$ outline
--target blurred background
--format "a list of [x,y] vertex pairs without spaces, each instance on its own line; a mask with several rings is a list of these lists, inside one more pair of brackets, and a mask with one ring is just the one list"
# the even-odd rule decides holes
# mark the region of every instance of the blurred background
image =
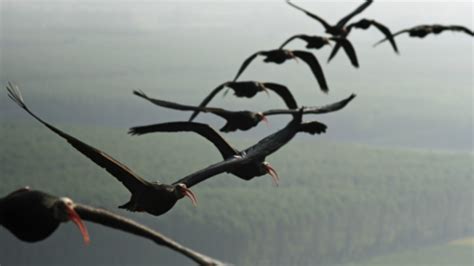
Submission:
[[[384,36],[374,29],[366,31],[354,30],[350,37],[359,57],[360,69],[354,69],[341,51],[328,65],[329,46],[314,52],[322,65],[330,90],[328,95],[322,94],[307,65],[290,61],[282,65],[264,64],[258,57],[239,79],[277,82],[288,86],[300,106],[325,105],[356,93],[358,97],[342,111],[322,116],[305,116],[306,120],[318,120],[328,125],[327,134],[319,136],[300,135],[269,159],[282,178],[279,188],[272,187],[270,177],[262,177],[246,182],[226,174],[211,179],[195,188],[201,204],[196,208],[181,200],[174,209],[161,217],[121,212],[128,217],[138,220],[197,250],[237,265],[343,265],[473,264],[473,131],[473,40],[467,34],[448,32],[419,39],[401,35],[396,40],[401,54],[396,55],[388,43],[371,47]],[[211,144],[191,133],[151,135],[135,138],[126,134],[128,127],[152,123],[186,120],[191,113],[162,109],[132,95],[132,90],[140,89],[152,97],[188,104],[197,104],[216,86],[233,78],[243,60],[256,51],[274,49],[297,32],[324,36],[322,25],[281,1],[14,1],[0,0],[0,85],[12,81],[19,85],[27,104],[41,117],[71,134],[119,159],[147,179],[171,182],[221,159]],[[112,209],[128,200],[129,194],[116,180],[35,121],[9,100],[5,93],[0,93],[0,196],[26,184],[58,195],[67,195],[79,202]],[[0,264],[71,264],[75,265],[134,264],[183,265],[192,263],[172,252],[141,239],[91,225],[92,245],[84,248],[74,227],[68,223],[47,240],[33,245],[20,242],[0,227]],[[370,18],[382,22],[394,32],[420,24],[458,24],[473,28],[473,1],[375,1],[365,12],[353,19]],[[210,106],[258,111],[284,107],[278,96],[261,94],[251,100],[228,96],[214,98]],[[361,1],[293,1],[333,23],[358,6]],[[223,135],[240,150],[284,126],[291,117],[272,116],[268,127],[263,124],[250,131]],[[197,120],[221,128],[225,121],[202,113]],[[304,42],[294,41],[287,48],[304,49]]]

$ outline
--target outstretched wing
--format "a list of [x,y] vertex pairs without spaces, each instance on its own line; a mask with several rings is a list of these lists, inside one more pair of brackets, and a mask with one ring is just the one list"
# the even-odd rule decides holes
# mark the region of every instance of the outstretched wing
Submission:
[[322,69],[317,59],[313,54],[309,52],[296,50],[291,52],[297,57],[303,60],[309,66],[315,77],[319,85],[321,90],[326,93],[327,93],[329,89]]
[[149,133],[160,132],[176,132],[189,131],[194,132],[200,135],[208,140],[213,143],[215,147],[219,150],[224,159],[228,158],[238,153],[238,151],[233,147],[215,130],[210,126],[206,124],[191,122],[172,122],[168,123],[164,123],[151,125],[146,126],[134,127],[130,129],[129,134],[134,135],[141,135]]
[[279,49],[283,49],[287,44],[295,39],[302,39],[308,35],[301,34],[297,34],[299,35],[295,35],[286,40],[279,48]]
[[236,75],[234,79],[233,78],[234,83],[239,77],[242,73],[253,60],[259,55],[260,55],[261,51],[255,53],[249,57],[243,62]]
[[303,12],[307,15],[316,20],[322,24],[327,31],[329,27],[330,28],[331,28],[331,24],[330,26],[325,20],[318,16],[292,3],[288,0],[287,1],[287,3],[291,6]]
[[460,31],[465,33],[471,36],[474,36],[474,32],[466,27],[457,25],[450,25],[445,27],[447,27],[447,29],[455,31]]
[[351,24],[347,27],[349,31],[352,27],[359,28],[361,28],[360,25],[364,25],[364,26],[368,25],[369,27],[372,25],[376,27],[380,32],[382,32],[387,40],[389,40],[395,52],[398,53],[398,49],[394,38],[389,28],[375,20],[373,20],[363,19],[359,21]]
[[[326,105],[317,107],[303,107],[303,114],[321,114],[333,112],[343,109],[347,104],[353,100],[356,96],[355,94],[352,94],[348,97],[340,101]],[[263,115],[267,116],[271,115],[284,114],[295,114],[299,112],[299,109],[291,109],[287,110],[281,109],[273,109],[275,110],[270,110],[263,112]]]
[[222,117],[223,117],[225,120],[229,113],[229,111],[220,108],[202,107],[192,106],[188,105],[184,105],[176,103],[148,97],[146,94],[141,91],[136,91],[136,89],[133,93],[138,96],[147,100],[156,105],[172,109],[186,111],[192,111],[209,112]]
[[200,265],[224,265],[224,263],[183,246],[180,244],[156,231],[153,230],[130,219],[118,215],[103,209],[96,208],[76,203],[74,209],[82,219],[126,232],[132,234],[149,239],[159,245],[167,247],[177,252],[178,252],[194,261]]
[[[401,30],[391,35],[392,39],[393,39],[397,36],[404,33],[408,33],[409,32],[415,28],[417,27],[412,27],[412,28]],[[387,38],[387,37],[383,39],[381,39],[381,40],[377,42],[373,45],[374,47],[390,39]]]
[[277,94],[283,99],[289,109],[295,109],[298,107],[296,102],[293,96],[287,87],[276,83],[271,83],[267,82],[269,83],[263,83],[263,86],[273,91]]
[[336,27],[341,28],[343,28],[348,21],[352,18],[358,14],[359,14],[364,10],[370,5],[372,4],[372,0],[366,0],[366,1],[352,12],[346,16],[341,19],[336,25]]
[[[213,98],[218,93],[225,87],[228,82],[227,82],[220,85],[213,90],[200,104],[199,107],[202,108],[206,107],[206,106]],[[191,116],[190,115],[189,121],[191,121],[199,114],[200,110],[195,110]]]
[[126,188],[131,192],[140,191],[148,182],[144,180],[123,164],[113,158],[109,155],[73,137],[49,124],[37,116],[27,107],[22,98],[19,89],[15,85],[8,83],[7,89],[9,97],[22,108],[37,120],[59,136],[63,138],[81,153],[103,168],[125,185]]
[[352,65],[358,69],[359,65],[357,57],[355,50],[353,46],[349,41],[348,39],[344,38],[340,37],[342,38],[333,38],[331,39],[336,41],[336,44],[332,50],[327,62],[330,62],[334,57],[337,53],[340,48],[341,47],[342,47],[348,57],[349,58]]

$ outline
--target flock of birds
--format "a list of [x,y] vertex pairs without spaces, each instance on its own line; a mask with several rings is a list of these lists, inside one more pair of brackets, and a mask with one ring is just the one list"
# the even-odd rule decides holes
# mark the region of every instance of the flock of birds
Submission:
[[[472,31],[463,26],[423,25],[401,30],[392,34],[388,27],[377,21],[365,18],[353,23],[348,24],[353,17],[359,14],[372,4],[372,0],[367,0],[352,12],[338,21],[334,26],[330,24],[320,17],[288,1],[289,5],[316,20],[324,27],[328,37],[299,34],[288,38],[278,49],[256,52],[244,61],[233,80],[220,84],[197,106],[186,105],[148,97],[144,92],[137,90],[132,93],[158,106],[184,111],[192,111],[189,121],[164,123],[133,127],[128,132],[132,135],[140,135],[161,132],[193,132],[205,138],[214,145],[222,156],[223,160],[188,175],[171,184],[147,181],[125,165],[106,153],[82,141],[50,124],[35,114],[25,103],[17,86],[11,83],[6,86],[9,97],[35,119],[66,141],[74,148],[117,179],[132,193],[129,201],[118,207],[134,212],[144,212],[157,216],[168,212],[181,199],[187,196],[195,206],[198,199],[190,188],[216,175],[226,172],[245,180],[269,174],[274,184],[278,185],[279,177],[275,169],[266,161],[266,157],[274,153],[287,143],[298,133],[320,134],[326,132],[327,126],[319,121],[302,122],[303,115],[312,114],[323,114],[340,110],[355,98],[354,94],[340,101],[323,106],[299,107],[291,92],[286,86],[271,82],[249,81],[236,81],[254,59],[259,56],[265,57],[263,61],[281,64],[290,59],[301,59],[309,66],[322,92],[328,93],[329,89],[322,68],[314,55],[307,51],[283,49],[286,45],[296,39],[304,40],[308,49],[319,49],[334,42],[334,46],[328,61],[332,59],[342,47],[354,68],[359,66],[356,52],[348,37],[352,29],[367,29],[372,25],[386,36],[375,45],[389,41],[394,51],[398,53],[395,37],[406,32],[411,37],[422,38],[431,33],[438,34],[447,30],[464,32],[470,36],[474,35]],[[167,246],[189,257],[201,265],[219,265],[219,261],[186,248],[150,229],[108,211],[74,203],[71,199],[57,197],[25,187],[11,193],[0,200],[0,224],[21,240],[31,242],[43,240],[53,233],[61,222],[73,221],[78,227],[86,243],[90,241],[83,219],[98,223],[151,239],[161,245]],[[201,112],[214,114],[226,120],[226,124],[220,129],[221,133],[239,130],[250,130],[271,115],[291,115],[292,119],[286,126],[244,150],[235,149],[221,134],[208,124],[192,122]],[[214,97],[225,88],[234,92],[235,96],[251,98],[260,92],[272,92],[281,97],[287,108],[269,110],[260,112],[246,111],[233,111],[220,108],[207,106]],[[30,221],[35,221],[33,226]]]

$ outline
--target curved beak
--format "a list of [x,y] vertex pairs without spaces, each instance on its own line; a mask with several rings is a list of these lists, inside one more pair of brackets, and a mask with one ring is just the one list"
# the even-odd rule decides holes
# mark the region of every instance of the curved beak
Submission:
[[90,238],[87,229],[82,221],[80,217],[74,209],[73,207],[67,207],[68,218],[73,222],[74,222],[79,229],[83,237],[84,241],[84,242],[86,245],[90,243]]
[[189,189],[185,187],[181,187],[182,191],[183,194],[190,199],[194,207],[195,206],[196,208],[197,204],[197,199],[194,193]]
[[263,90],[269,98],[270,96],[270,94],[268,90],[265,86],[260,87],[262,88],[262,92]]
[[267,170],[267,172],[272,178],[272,183],[276,186],[278,186],[279,178],[279,177],[277,173],[273,167],[269,164],[267,163],[265,166]]

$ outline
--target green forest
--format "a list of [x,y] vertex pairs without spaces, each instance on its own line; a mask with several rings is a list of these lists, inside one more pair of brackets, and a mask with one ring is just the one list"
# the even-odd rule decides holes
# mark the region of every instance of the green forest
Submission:
[[[140,214],[124,213],[131,218],[137,218],[152,227],[184,242],[191,247],[237,265],[289,265],[332,264],[353,261],[390,251],[435,244],[474,234],[472,211],[473,153],[436,151],[401,148],[379,148],[353,144],[324,142],[315,137],[310,139],[297,137],[280,151],[267,159],[280,174],[280,187],[273,186],[269,176],[260,177],[250,183],[226,174],[211,178],[206,185],[192,188],[200,200],[196,209],[188,200],[181,200],[169,214],[159,217],[144,217]],[[117,207],[128,200],[129,194],[117,180],[78,153],[66,143],[41,126],[24,121],[1,123],[1,137],[6,140],[0,148],[0,159],[2,182],[0,193],[4,195],[22,184],[54,194],[68,196],[79,202],[118,211]],[[99,148],[121,161],[148,180],[172,182],[196,169],[202,168],[221,159],[211,144],[193,134],[167,134],[130,137],[124,129],[96,127],[73,127],[66,125],[57,126]],[[249,140],[239,138],[235,146],[243,148],[253,143]]]

